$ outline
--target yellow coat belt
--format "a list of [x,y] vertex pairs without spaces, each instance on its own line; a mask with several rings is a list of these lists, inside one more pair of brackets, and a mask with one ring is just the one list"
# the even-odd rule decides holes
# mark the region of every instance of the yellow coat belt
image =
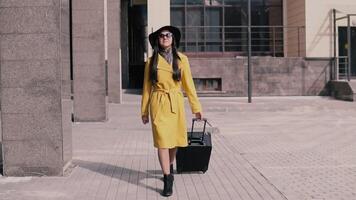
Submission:
[[172,113],[176,113],[177,111],[177,101],[178,97],[177,95],[182,92],[181,91],[180,88],[174,88],[167,90],[169,89],[162,89],[156,88],[152,91],[155,92],[162,92],[168,95],[170,104],[171,111]]

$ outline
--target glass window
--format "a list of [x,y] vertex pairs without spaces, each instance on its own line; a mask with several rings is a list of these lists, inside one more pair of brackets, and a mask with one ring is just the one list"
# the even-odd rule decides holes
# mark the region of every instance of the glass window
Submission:
[[225,26],[228,26],[224,28],[225,40],[225,50],[228,51],[241,51],[243,48],[247,43],[247,29],[245,28],[239,27],[242,25],[246,25],[243,20],[244,20],[242,16],[244,16],[241,11],[241,7],[226,7],[225,10]]
[[281,6],[282,4],[282,0],[267,0],[267,5],[274,5]]
[[185,0],[171,0],[170,3],[172,5],[184,5],[185,4]]
[[220,8],[207,8],[206,10],[205,21],[207,26],[221,26],[222,24],[222,9]]
[[205,0],[205,5],[208,6],[218,6],[223,5],[223,0]]
[[192,7],[194,8],[188,8],[187,11],[187,26],[200,26],[204,25],[203,16],[203,10],[202,8],[198,8]]
[[251,8],[251,25],[260,26],[267,26],[268,24],[268,9],[262,6],[253,6],[255,7]]
[[[182,32],[182,48],[186,51],[246,51],[247,47],[247,0],[171,0],[171,24],[180,27]],[[252,48],[254,55],[262,55],[270,53],[283,43],[283,31],[270,26],[283,26],[283,9],[282,0],[251,0],[251,24],[254,26],[269,26],[271,27],[258,27],[252,28]],[[278,50],[283,52],[283,49]]]
[[225,26],[235,26],[242,25],[242,21],[243,19],[241,17],[241,8],[239,7],[226,7],[225,10]]
[[[185,37],[185,30],[184,26],[185,24],[184,7],[182,8],[176,8],[176,7],[171,9],[171,25],[175,26],[179,28],[181,32],[181,42],[184,43]],[[184,47],[182,50],[185,51]],[[185,45],[180,45],[183,46]]]
[[177,26],[179,27],[184,26],[185,23],[183,22],[185,21],[184,16],[184,8],[172,8],[171,11],[171,23],[173,26]]
[[246,3],[247,6],[247,0],[224,0],[224,4],[227,5],[236,5],[234,6],[239,5],[241,5],[245,3]]
[[222,27],[221,29],[222,23],[222,8],[216,7],[212,8],[207,8],[206,11],[205,22],[207,26],[205,27],[206,47],[206,51],[221,51],[222,43]]
[[187,2],[187,5],[203,5],[204,1],[203,3],[204,0],[187,0],[186,4]]
[[187,8],[187,16],[186,14],[187,20],[186,20],[188,28],[187,26],[185,30],[186,31],[185,36],[186,36],[187,48],[188,51],[202,51],[203,46],[202,42],[204,39],[204,29],[203,24],[204,26],[203,8],[197,7],[189,7],[191,8]]
[[222,89],[221,78],[193,78],[194,83],[197,90],[198,91],[221,91]]

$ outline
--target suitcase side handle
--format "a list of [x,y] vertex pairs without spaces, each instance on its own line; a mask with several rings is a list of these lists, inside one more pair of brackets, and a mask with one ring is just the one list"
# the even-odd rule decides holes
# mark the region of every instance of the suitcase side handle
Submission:
[[[189,139],[190,138],[192,138],[192,133],[193,135],[195,121],[204,121],[204,124],[202,133],[202,137],[200,137],[200,141],[198,141],[198,142],[203,144],[204,142],[205,130],[207,122],[207,119],[205,118],[200,119],[196,118],[193,118],[192,121],[192,125],[190,135]],[[191,143],[191,140],[188,142]]]

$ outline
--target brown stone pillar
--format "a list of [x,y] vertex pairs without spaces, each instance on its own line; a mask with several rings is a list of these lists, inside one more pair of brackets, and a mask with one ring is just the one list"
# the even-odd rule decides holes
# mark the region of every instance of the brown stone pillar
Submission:
[[48,175],[62,175],[72,158],[71,127],[71,116],[72,104],[70,98],[70,91],[68,85],[70,78],[69,74],[70,70],[69,21],[69,0],[40,1],[34,0],[25,1],[0,1],[0,52],[1,82],[1,118],[2,132],[4,175],[9,176]]
[[74,121],[105,121],[107,118],[107,104],[106,89],[107,75],[105,67],[105,54],[104,31],[104,1],[98,0],[72,0],[73,51],[74,73]]
[[121,6],[119,0],[107,0],[108,10],[107,8],[107,13],[108,21],[107,19],[108,39],[108,88],[109,102],[116,103],[121,103],[122,84],[121,77],[121,46],[120,41],[121,37],[120,30],[120,14]]

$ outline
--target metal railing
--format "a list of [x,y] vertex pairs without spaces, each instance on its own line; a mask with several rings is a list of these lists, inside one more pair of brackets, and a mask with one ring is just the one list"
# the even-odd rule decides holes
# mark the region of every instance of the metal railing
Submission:
[[348,56],[341,56],[336,58],[335,62],[336,60],[335,67],[336,65],[335,72],[333,72],[337,75],[335,75],[337,79],[338,80],[349,80],[349,77],[350,71],[348,63],[349,61]]
[[[181,50],[187,52],[240,52],[242,56],[247,52],[248,44],[248,26],[181,26],[180,28],[182,32],[181,46]],[[291,41],[289,45],[292,45],[296,52],[295,55],[300,57],[302,48],[301,46],[304,36],[304,27],[300,26],[293,27],[279,26],[251,26],[251,47],[253,56],[266,56],[283,57],[285,53],[285,49],[286,39]]]

